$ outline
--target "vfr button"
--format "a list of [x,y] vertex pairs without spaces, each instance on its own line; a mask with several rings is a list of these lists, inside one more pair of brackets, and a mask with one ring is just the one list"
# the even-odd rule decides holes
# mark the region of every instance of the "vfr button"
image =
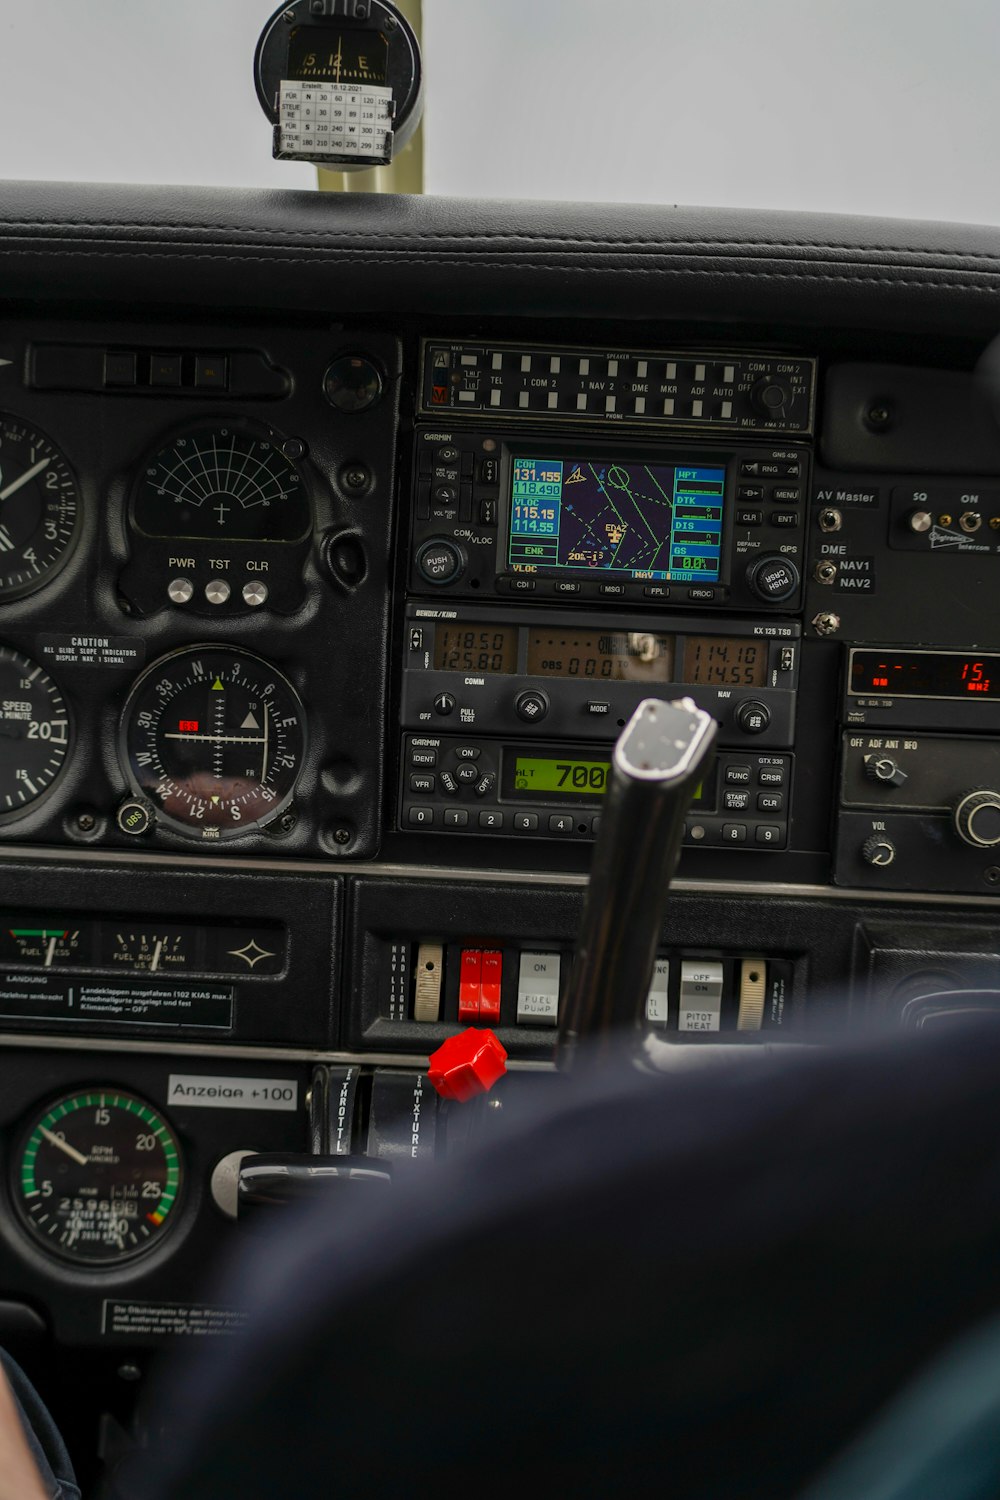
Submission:
[[462,950],[460,964],[458,1007],[458,1017],[460,1022],[467,1025],[477,1023],[480,1017],[483,950]]
[[657,959],[647,996],[646,1007],[646,1021],[657,1028],[666,1028],[668,1021],[668,999],[669,959]]
[[432,794],[435,789],[436,777],[432,774],[422,773],[420,774],[411,774],[409,778],[409,790],[415,794]]
[[560,956],[554,953],[524,952],[520,956],[519,965],[516,1020],[518,1025],[556,1025],[558,1021],[560,978]]
[[721,962],[706,960],[682,960],[681,970],[679,1030],[683,1032],[711,1032],[720,1030],[723,980],[723,967]]

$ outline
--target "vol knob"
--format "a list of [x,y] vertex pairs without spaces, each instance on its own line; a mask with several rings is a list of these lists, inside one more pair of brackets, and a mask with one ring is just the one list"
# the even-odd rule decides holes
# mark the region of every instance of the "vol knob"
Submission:
[[955,806],[954,815],[956,830],[965,843],[977,848],[990,848],[1000,844],[1000,793],[990,789],[978,789],[966,793]]
[[867,864],[880,867],[885,867],[891,864],[896,856],[896,848],[889,838],[882,834],[873,834],[866,839],[861,848],[861,858]]

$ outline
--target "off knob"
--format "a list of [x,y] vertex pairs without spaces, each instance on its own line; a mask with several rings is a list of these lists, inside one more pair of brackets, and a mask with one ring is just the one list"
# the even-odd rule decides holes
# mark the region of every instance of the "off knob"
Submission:
[[989,848],[1000,845],[1000,793],[991,789],[978,789],[966,793],[955,806],[954,815],[956,830],[965,843],[977,848]]
[[867,864],[879,867],[885,867],[893,863],[897,852],[895,846],[889,838],[882,834],[873,834],[866,839],[861,848],[861,858]]
[[792,398],[790,388],[781,382],[768,378],[764,378],[756,383],[751,392],[751,402],[756,411],[767,419],[772,420],[782,417]]

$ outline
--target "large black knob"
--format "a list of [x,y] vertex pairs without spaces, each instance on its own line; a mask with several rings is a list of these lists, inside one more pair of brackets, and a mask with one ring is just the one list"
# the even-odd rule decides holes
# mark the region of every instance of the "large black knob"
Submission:
[[785,558],[777,555],[758,558],[749,565],[746,572],[747,585],[756,597],[766,602],[782,602],[796,593],[800,582],[800,574],[796,564]]
[[751,390],[751,402],[756,412],[767,420],[777,420],[785,416],[787,408],[791,401],[792,397],[789,387],[780,381],[767,377],[758,381]]
[[465,560],[462,552],[457,544],[447,539],[435,539],[423,543],[416,554],[416,566],[422,577],[428,582],[437,586],[445,586],[455,581],[463,572]]
[[734,712],[734,718],[737,725],[743,732],[751,734],[763,733],[769,725],[771,720],[771,715],[767,705],[755,700],[745,700],[738,705]]
[[978,789],[966,793],[957,803],[954,810],[954,819],[957,832],[964,842],[976,848],[990,848],[1000,844],[1000,793],[990,789]]
[[871,754],[864,757],[864,772],[868,780],[880,785],[893,786],[899,786],[905,783],[907,779],[907,773],[901,769],[892,757],[882,754]]

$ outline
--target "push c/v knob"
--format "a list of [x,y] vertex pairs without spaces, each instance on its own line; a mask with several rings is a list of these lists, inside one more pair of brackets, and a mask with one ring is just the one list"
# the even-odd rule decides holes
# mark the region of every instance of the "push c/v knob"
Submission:
[[784,557],[776,555],[759,557],[749,565],[746,572],[746,583],[753,594],[764,602],[782,602],[795,594],[800,584],[800,573],[796,564]]
[[437,586],[444,586],[455,582],[461,575],[464,570],[465,558],[459,546],[449,539],[433,539],[423,543],[418,550],[416,556],[416,565],[419,572],[426,581]]
[[871,834],[862,845],[860,852],[862,860],[868,865],[880,867],[885,867],[893,863],[897,852],[895,846],[885,834]]
[[954,818],[956,830],[965,843],[977,848],[989,848],[1000,845],[1000,792],[990,789],[978,789],[967,792],[957,803],[954,810]]

